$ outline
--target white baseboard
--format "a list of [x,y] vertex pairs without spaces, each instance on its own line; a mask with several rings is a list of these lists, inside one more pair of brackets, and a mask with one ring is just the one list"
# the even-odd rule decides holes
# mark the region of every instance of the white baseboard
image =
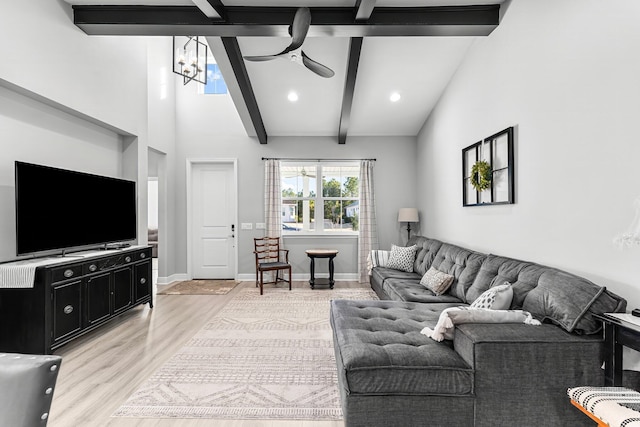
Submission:
[[[335,273],[334,276],[334,280],[339,281],[359,281],[358,273]],[[309,281],[310,277],[310,273],[302,273],[300,274],[293,274],[293,281]],[[255,273],[250,274],[239,274],[237,280],[240,281],[255,281]],[[314,275],[317,278],[327,278],[329,277],[328,273]]]
[[[190,279],[187,274],[176,274],[166,277],[157,277],[157,285],[166,285],[178,281],[186,281]],[[358,273],[336,273],[334,276],[334,280],[339,281],[359,281]],[[238,274],[237,279],[239,281],[255,281],[255,273],[250,273],[248,274]],[[309,281],[310,277],[310,273],[301,273],[299,274],[293,274],[293,281]],[[315,276],[317,278],[329,278],[328,273],[322,273]]]
[[172,283],[176,281],[184,281],[189,280],[188,275],[186,274],[176,274],[166,277],[158,277],[157,280],[157,284],[160,285],[166,285]]

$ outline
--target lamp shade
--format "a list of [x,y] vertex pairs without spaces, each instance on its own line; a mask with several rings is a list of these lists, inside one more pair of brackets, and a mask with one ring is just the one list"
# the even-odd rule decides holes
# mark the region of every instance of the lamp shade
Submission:
[[401,208],[399,211],[398,218],[398,222],[419,222],[419,217],[417,208]]

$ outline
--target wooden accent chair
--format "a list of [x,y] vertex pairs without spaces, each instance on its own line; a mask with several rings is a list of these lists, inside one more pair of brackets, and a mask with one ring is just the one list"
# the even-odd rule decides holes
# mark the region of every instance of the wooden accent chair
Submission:
[[[263,284],[276,284],[279,282],[287,282],[289,285],[289,290],[291,290],[291,265],[288,259],[288,250],[280,248],[280,238],[266,237],[254,238],[254,244],[255,248],[254,252],[256,261],[256,287],[260,286],[260,294],[263,295]],[[264,282],[262,274],[266,271],[275,271],[275,280],[268,282]],[[288,281],[279,276],[281,270],[288,270]]]

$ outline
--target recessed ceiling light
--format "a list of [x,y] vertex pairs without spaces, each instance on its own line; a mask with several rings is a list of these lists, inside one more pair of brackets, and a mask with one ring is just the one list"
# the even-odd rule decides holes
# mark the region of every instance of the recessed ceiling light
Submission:
[[401,95],[397,92],[393,92],[390,96],[390,98],[389,98],[391,102],[396,102],[400,100],[401,99]]
[[288,95],[288,100],[291,102],[296,102],[298,99],[299,98],[297,93],[293,91],[290,91]]

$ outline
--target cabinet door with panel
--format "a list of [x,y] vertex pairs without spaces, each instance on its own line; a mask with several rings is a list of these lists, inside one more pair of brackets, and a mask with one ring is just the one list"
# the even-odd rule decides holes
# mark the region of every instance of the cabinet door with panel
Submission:
[[106,272],[104,273],[95,275],[86,279],[86,311],[87,325],[89,326],[102,321],[108,318],[112,312],[111,297],[111,273]]
[[152,308],[151,263],[151,247],[138,248],[86,256],[79,259],[62,258],[54,265],[37,266],[33,288],[0,289],[0,351],[18,353],[48,354],[87,332],[96,328],[118,315],[147,302]]
[[133,303],[133,292],[132,271],[130,267],[125,267],[114,271],[113,274],[113,314],[118,313],[130,307]]
[[[137,303],[151,296],[151,263],[150,261],[151,260],[134,265],[135,287],[135,302]],[[152,302],[150,302],[150,307],[153,307]]]
[[53,313],[53,341],[55,342],[66,338],[78,332],[82,329],[82,311],[81,307],[82,297],[82,279],[70,282],[61,284],[52,287]]

